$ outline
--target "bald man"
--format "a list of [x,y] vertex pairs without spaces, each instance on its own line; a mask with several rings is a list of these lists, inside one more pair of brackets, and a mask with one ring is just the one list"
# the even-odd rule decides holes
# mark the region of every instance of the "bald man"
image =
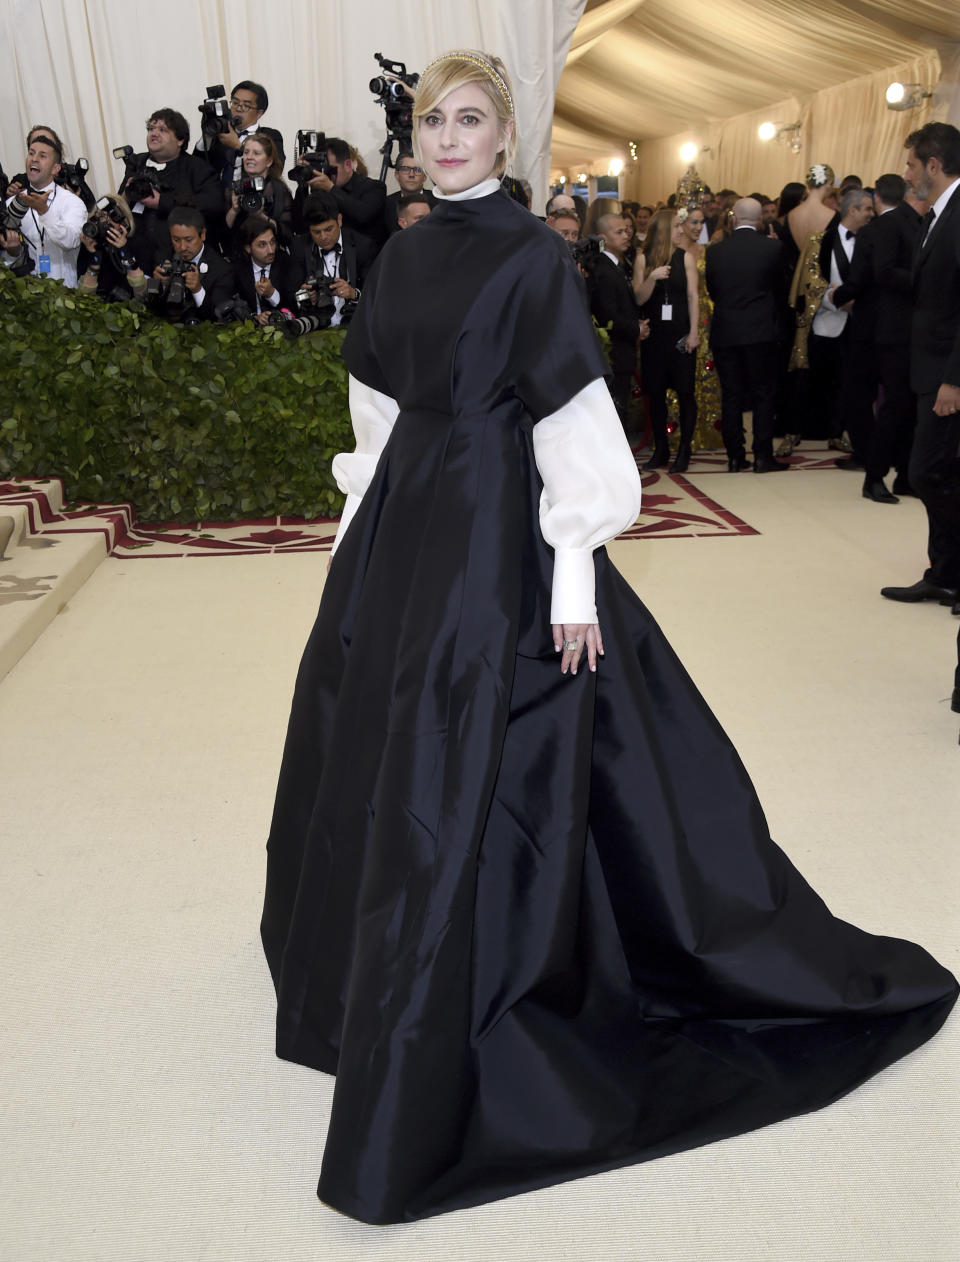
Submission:
[[598,230],[604,242],[604,250],[596,260],[589,286],[592,313],[601,327],[609,326],[611,373],[610,390],[624,429],[628,431],[628,409],[637,359],[637,345],[641,330],[639,311],[635,301],[631,281],[623,259],[632,237],[632,223],[619,215],[605,214],[598,221]]
[[777,374],[778,303],[783,282],[782,243],[761,234],[762,206],[755,198],[741,198],[733,207],[733,232],[727,239],[707,247],[705,260],[706,284],[715,305],[709,339],[722,390],[722,431],[728,458],[728,470],[734,473],[749,467],[745,449],[743,413],[752,409],[754,473],[783,471],[790,467],[773,459],[773,432]]

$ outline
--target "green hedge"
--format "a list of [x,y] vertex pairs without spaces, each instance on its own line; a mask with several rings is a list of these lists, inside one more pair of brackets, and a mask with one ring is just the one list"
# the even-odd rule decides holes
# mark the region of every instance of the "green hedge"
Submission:
[[337,515],[344,504],[329,469],[334,454],[353,447],[347,404],[347,373],[339,353],[343,334],[333,329],[288,342],[280,332],[239,324],[180,327],[152,317],[139,303],[112,304],[79,295],[56,281],[29,277],[18,279],[0,265],[0,476],[62,477],[68,501],[131,502],[141,520],[194,522],[283,515],[311,517]]

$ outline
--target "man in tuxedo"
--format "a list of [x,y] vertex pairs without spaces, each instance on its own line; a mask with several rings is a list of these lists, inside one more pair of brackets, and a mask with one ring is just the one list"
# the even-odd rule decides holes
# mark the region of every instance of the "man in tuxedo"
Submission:
[[580,222],[575,209],[558,209],[549,214],[545,221],[548,227],[555,231],[569,244],[574,244],[580,239]]
[[706,249],[705,278],[714,306],[710,335],[710,344],[721,387],[722,431],[731,473],[750,467],[745,454],[743,412],[752,408],[754,472],[784,471],[790,467],[773,459],[774,408],[777,384],[777,340],[780,329],[779,305],[783,275],[782,244],[761,234],[762,206],[755,198],[740,199],[733,208],[733,234]]
[[399,215],[402,199],[407,196],[416,194],[426,201],[429,210],[434,206],[435,200],[431,192],[424,189],[426,173],[418,164],[411,150],[403,150],[398,154],[394,170],[399,190],[386,198],[384,214],[384,223],[388,237],[400,230]]
[[234,290],[243,298],[260,323],[264,323],[272,311],[296,306],[294,295],[305,277],[303,271],[290,257],[278,248],[274,224],[264,216],[250,216],[241,226],[237,238],[239,253],[234,269]]
[[[356,236],[366,238],[376,255],[386,238],[386,227],[384,221],[386,191],[383,184],[360,173],[352,149],[343,139],[327,137],[327,161],[333,172],[333,176],[321,172],[308,181],[307,188],[310,193],[327,192],[333,199],[344,226]],[[301,187],[295,200],[299,200],[305,191]]]
[[261,133],[270,137],[282,164],[285,160],[282,134],[277,130],[261,125],[260,120],[268,108],[269,100],[265,86],[245,79],[233,88],[229,102],[231,118],[228,130],[222,133],[203,134],[195,149],[196,154],[205,158],[214,170],[225,194],[231,183],[241,178],[241,159],[243,143],[249,136]]
[[329,194],[312,194],[305,204],[305,216],[309,231],[296,239],[291,254],[294,265],[305,277],[314,277],[319,284],[318,291],[326,291],[333,299],[332,308],[323,310],[329,317],[329,327],[345,326],[349,323],[375,255],[369,240],[345,226],[337,204]]
[[[153,272],[154,280],[160,283],[162,310],[168,317],[187,323],[214,319],[217,306],[233,297],[234,288],[233,268],[206,242],[206,226],[202,214],[193,207],[173,208],[168,215],[169,249],[164,261]],[[181,303],[171,301],[171,277],[164,273],[173,255],[189,267],[183,277],[184,295]]]
[[[838,214],[824,232],[819,255],[819,266],[828,288],[813,319],[809,343],[810,375],[810,408],[814,415],[828,418],[829,446],[848,452],[852,449],[841,439],[846,424],[842,412],[841,392],[843,367],[849,337],[849,310],[839,310],[831,300],[830,292],[849,279],[856,235],[874,215],[872,196],[862,189],[852,187],[843,196]],[[863,468],[858,461],[842,467]]]
[[403,195],[400,200],[397,213],[399,229],[403,230],[411,227],[422,219],[428,217],[435,202],[427,193],[412,193]]
[[929,527],[928,552],[930,565],[920,580],[908,587],[884,587],[880,593],[889,599],[912,602],[935,599],[952,605],[954,613],[960,614],[960,130],[948,123],[930,123],[907,136],[906,180],[916,194],[931,205],[923,221],[914,263],[914,307],[911,334],[911,385],[917,396],[917,426],[909,470],[910,483],[926,509]]
[[[898,503],[897,494],[889,492],[883,480],[894,462],[901,475],[898,490],[904,487],[915,406],[909,385],[909,337],[912,301],[911,268],[920,216],[904,202],[906,183],[900,175],[886,174],[878,178],[874,194],[875,217],[858,233],[848,279],[830,295],[835,306],[842,308],[851,302],[849,347],[843,374],[842,409],[854,447],[853,459],[864,465],[863,497],[882,503]],[[874,421],[874,404],[882,385],[883,397]]]
[[604,250],[595,262],[589,286],[592,314],[601,327],[609,326],[612,378],[610,390],[622,424],[627,429],[629,400],[637,361],[637,346],[641,331],[639,311],[634,298],[631,281],[623,261],[625,252],[631,241],[632,223],[621,216],[609,214],[598,219],[598,230],[604,241]]
[[[190,133],[186,119],[175,110],[163,108],[153,112],[147,124],[146,151],[135,156],[119,189],[137,218],[137,234],[143,244],[148,242],[158,256],[163,257],[169,247],[168,216],[175,207],[194,206],[203,216],[204,224],[218,225],[224,213],[223,195],[214,173],[207,162],[185,151]],[[146,184],[152,181],[157,187],[146,191]]]

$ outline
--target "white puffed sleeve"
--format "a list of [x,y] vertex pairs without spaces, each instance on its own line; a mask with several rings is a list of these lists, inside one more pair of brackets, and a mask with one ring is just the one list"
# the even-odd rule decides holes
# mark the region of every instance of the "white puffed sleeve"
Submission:
[[593,550],[606,543],[635,522],[641,503],[641,484],[639,472],[604,380],[596,378],[556,412],[541,419],[533,428],[534,455],[543,483],[539,512],[542,535],[555,552],[551,614],[552,624],[597,623]]
[[337,454],[332,463],[332,471],[339,488],[347,497],[332,550],[335,552],[369,485],[381,453],[389,437],[400,408],[394,399],[362,383],[351,375],[349,379],[349,408],[357,446],[353,452]]

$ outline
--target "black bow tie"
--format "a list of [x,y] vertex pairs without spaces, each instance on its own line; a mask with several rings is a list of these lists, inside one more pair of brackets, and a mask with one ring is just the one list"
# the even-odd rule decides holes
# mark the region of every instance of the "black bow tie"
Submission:
[[341,243],[338,241],[335,245],[322,251],[324,255],[334,254],[339,255],[342,249]]
[[855,239],[856,233],[851,230],[846,230],[846,239],[849,240]]

